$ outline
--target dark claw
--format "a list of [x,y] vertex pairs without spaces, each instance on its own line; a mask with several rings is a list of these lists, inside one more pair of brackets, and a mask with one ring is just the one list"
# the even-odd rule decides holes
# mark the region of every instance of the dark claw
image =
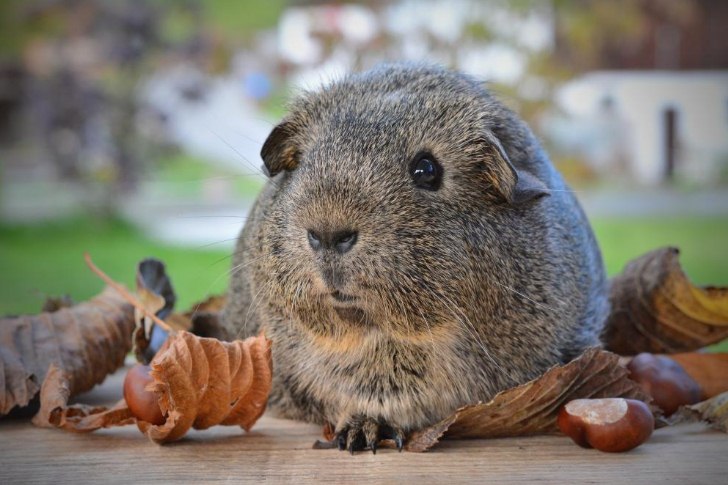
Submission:
[[403,450],[404,442],[403,438],[399,433],[395,438],[395,443],[398,450],[400,452]]
[[384,423],[383,421],[361,416],[355,416],[341,429],[336,432],[335,442],[340,451],[347,450],[353,455],[355,452],[367,449],[371,449],[372,453],[376,454],[380,440],[389,439],[394,440],[397,449],[401,452],[404,448],[405,436],[403,430],[398,427],[393,427]]
[[346,447],[346,433],[347,432],[343,431],[338,434],[337,438],[337,442],[339,451],[343,451]]

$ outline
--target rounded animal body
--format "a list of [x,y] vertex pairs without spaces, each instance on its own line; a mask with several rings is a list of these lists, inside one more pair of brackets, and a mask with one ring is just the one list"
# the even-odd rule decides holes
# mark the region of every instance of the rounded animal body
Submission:
[[249,215],[236,248],[224,322],[231,336],[244,337],[263,331],[273,341],[274,381],[269,407],[285,417],[334,424],[340,446],[353,450],[375,447],[379,438],[401,439],[409,431],[434,423],[460,406],[490,399],[495,393],[527,381],[599,343],[599,334],[609,310],[602,258],[585,214],[528,127],[475,79],[439,67],[417,64],[390,64],[350,76],[293,100],[288,114],[267,139],[260,154],[271,177]]

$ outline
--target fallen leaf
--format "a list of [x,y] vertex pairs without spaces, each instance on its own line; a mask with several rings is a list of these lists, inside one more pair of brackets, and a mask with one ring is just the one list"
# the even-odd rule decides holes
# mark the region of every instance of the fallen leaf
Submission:
[[[637,384],[628,378],[628,371],[618,364],[619,356],[593,347],[568,364],[553,367],[540,377],[522,385],[499,393],[490,402],[466,406],[459,409],[452,415],[425,429],[412,434],[405,443],[405,449],[412,451],[426,451],[439,441],[440,437],[461,439],[466,438],[492,438],[557,433],[557,415],[562,406],[573,399],[615,397],[638,399],[648,403],[652,400]],[[653,407],[653,412],[660,413]]]
[[456,413],[427,428],[413,432],[407,439],[404,447],[407,451],[418,452],[425,452],[437,443],[450,426],[458,419],[459,415],[456,411]]
[[143,260],[137,265],[136,280],[137,293],[144,291],[148,292],[162,298],[162,306],[155,313],[157,317],[164,320],[171,314],[174,308],[176,300],[176,295],[173,289],[170,278],[168,277],[164,263],[154,258],[148,258]]
[[73,301],[69,295],[65,295],[58,297],[50,297],[46,298],[41,310],[43,312],[54,312],[59,310],[63,308],[69,308],[73,306]]
[[123,365],[124,358],[131,346],[130,337],[134,326],[133,309],[114,288],[107,287],[101,294],[90,300],[68,308],[32,315],[0,319],[0,416],[7,414],[14,408],[26,406],[38,393],[52,363],[69,374],[67,383],[69,395],[75,395],[88,390],[103,381],[105,377]]
[[142,307],[135,307],[135,317],[136,327],[134,331],[132,340],[134,353],[138,361],[148,364],[168,337],[168,333],[163,329],[155,325],[153,319],[148,316],[153,315],[163,320],[171,314],[176,300],[176,296],[166,272],[164,264],[156,259],[149,258],[140,262],[137,267],[136,278],[136,295]]
[[228,340],[226,330],[218,316],[225,303],[225,296],[210,296],[206,299],[193,305],[189,311],[183,313],[173,312],[176,296],[164,265],[161,261],[150,258],[139,263],[136,278],[137,289],[136,294],[145,311],[137,308],[135,315],[137,326],[133,338],[135,356],[140,363],[148,364],[168,337],[168,331],[156,324],[148,315],[152,314],[161,319],[174,331],[185,330],[199,336]]
[[612,280],[610,291],[611,313],[601,339],[608,350],[624,355],[634,355],[641,352],[660,353],[673,353],[693,351],[728,338],[728,288],[702,288],[692,285],[680,267],[678,259],[679,251],[675,248],[662,248],[646,254],[628,264],[622,273]]
[[219,313],[207,312],[197,312],[192,315],[191,326],[190,332],[201,337],[215,338],[221,340],[231,340],[230,335],[223,324]]
[[231,340],[231,337],[223,324],[220,315],[225,305],[226,299],[225,295],[218,295],[214,296],[210,296],[206,299],[193,305],[189,311],[180,315],[190,323],[189,331],[196,335],[200,336],[225,340]]
[[157,426],[135,418],[123,399],[111,408],[78,404],[68,406],[70,374],[52,365],[41,389],[41,409],[32,422],[38,426],[55,427],[74,432],[90,432],[102,428],[126,425],[136,423],[139,429],[153,441],[160,444],[176,440],[185,435],[190,428],[205,429],[215,425],[237,425],[249,431],[265,409],[271,386],[271,364],[270,341],[263,336],[253,337],[228,343],[199,337],[183,331],[173,335],[151,363],[153,382],[147,387],[157,395],[160,408],[165,416],[164,424]]
[[699,422],[706,422],[714,429],[728,433],[728,392],[725,392],[700,403],[688,406],[681,407],[671,420],[671,424],[675,424]]
[[184,314],[191,318],[193,314],[201,312],[219,313],[224,309],[226,301],[226,295],[212,295],[214,296],[209,296],[204,300],[192,305],[191,309]]
[[123,400],[111,408],[84,405],[80,404],[68,406],[67,403],[71,395],[70,388],[71,375],[52,364],[51,365],[41,388],[41,409],[32,420],[34,425],[44,427],[55,427],[76,432],[87,432],[102,428],[127,425],[136,421]]
[[167,347],[152,360],[150,374],[155,381],[146,388],[158,394],[160,408],[166,419],[164,424],[157,426],[141,421],[137,422],[139,429],[155,442],[162,443],[180,439],[192,426],[196,429],[205,429],[215,425],[238,425],[248,431],[264,412],[271,386],[271,364],[270,341],[263,336],[249,338],[244,341],[223,342],[216,339],[203,338],[181,331],[169,339]]
[[[169,282],[159,281],[165,278],[163,264],[152,260],[144,260],[138,267],[137,283],[141,285],[141,290],[137,297],[132,296],[124,286],[108,277],[94,265],[89,256],[85,255],[87,265],[109,285],[99,297],[70,309],[62,309],[50,314],[51,318],[60,318],[67,314],[80,331],[74,331],[74,327],[60,325],[55,328],[57,338],[68,348],[79,349],[71,362],[63,355],[60,364],[53,360],[48,365],[53,372],[45,376],[40,396],[40,410],[33,419],[33,423],[39,426],[58,427],[80,432],[89,431],[103,426],[120,425],[128,418],[129,412],[118,409],[108,410],[103,407],[90,407],[82,405],[67,406],[68,399],[75,394],[88,390],[123,365],[125,356],[132,346],[132,333],[136,339],[145,327],[136,325],[144,318],[159,319],[152,313],[166,307],[164,299],[144,286],[150,282],[164,292],[172,291]],[[114,325],[98,325],[118,313],[123,309],[125,331],[113,333],[113,339],[93,340],[105,336]],[[89,374],[97,377],[92,383],[88,379]],[[146,273],[148,281],[138,275]],[[113,366],[109,365],[105,358],[113,361]],[[87,310],[89,306],[97,312],[93,313]],[[149,307],[155,308],[151,313]]]
[[173,313],[167,318],[166,322],[172,327],[178,330],[185,330],[202,337],[215,338],[222,340],[230,340],[227,330],[222,323],[220,313],[224,307],[226,299],[224,295],[208,296],[208,298],[191,306],[190,310],[183,313]]

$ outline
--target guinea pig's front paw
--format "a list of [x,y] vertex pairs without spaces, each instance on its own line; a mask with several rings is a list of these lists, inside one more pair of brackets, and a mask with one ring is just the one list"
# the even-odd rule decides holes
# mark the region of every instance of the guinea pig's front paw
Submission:
[[400,452],[404,445],[405,435],[403,430],[396,426],[392,426],[379,419],[368,417],[361,415],[357,415],[350,418],[337,428],[334,439],[338,446],[339,450],[347,449],[352,454],[356,451],[361,451],[367,449],[371,449],[373,453],[376,453],[378,443],[382,440],[390,439],[394,441],[395,445]]

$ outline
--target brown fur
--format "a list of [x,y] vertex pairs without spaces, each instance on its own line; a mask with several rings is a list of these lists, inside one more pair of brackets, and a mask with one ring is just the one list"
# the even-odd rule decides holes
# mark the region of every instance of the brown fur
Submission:
[[[335,424],[351,450],[371,444],[371,422],[405,431],[431,424],[465,404],[488,400],[497,392],[536,377],[552,365],[570,360],[587,346],[598,345],[598,335],[608,310],[601,257],[584,213],[528,128],[477,82],[465,76],[432,66],[393,64],[351,76],[293,101],[289,114],[268,138],[261,154],[272,177],[251,212],[237,245],[225,321],[230,333],[241,338],[263,330],[273,341],[275,383],[269,405],[287,417]],[[445,172],[440,190],[429,191],[415,187],[407,169],[413,156],[426,149],[439,160]],[[358,241],[349,253],[313,252],[306,231],[358,230]],[[335,289],[358,298],[348,313],[336,311],[330,293]]]

